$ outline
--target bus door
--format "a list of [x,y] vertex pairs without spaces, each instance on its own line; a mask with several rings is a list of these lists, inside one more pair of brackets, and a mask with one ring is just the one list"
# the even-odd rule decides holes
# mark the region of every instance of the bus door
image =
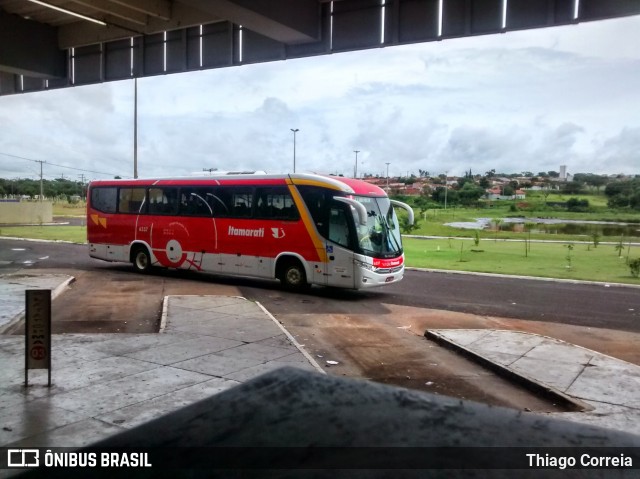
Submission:
[[328,286],[333,286],[351,288],[355,287],[354,255],[353,251],[356,239],[353,229],[353,216],[349,209],[349,205],[334,203],[330,209],[328,235],[328,239],[326,239],[326,250],[328,262],[325,265],[325,274]]
[[224,206],[224,210],[214,213],[217,218],[218,238],[220,257],[219,264],[221,272],[252,276],[265,276],[264,268],[265,244],[267,232],[263,221],[256,221],[253,217],[253,187],[232,186],[216,188],[214,192],[217,203]]
[[[174,227],[186,232],[180,242],[181,253],[185,255],[180,267],[186,269],[216,271],[218,262],[217,245],[217,230],[214,217],[213,204],[209,195],[212,188],[187,186],[179,189],[179,221],[174,221]],[[179,254],[173,254],[175,259]]]

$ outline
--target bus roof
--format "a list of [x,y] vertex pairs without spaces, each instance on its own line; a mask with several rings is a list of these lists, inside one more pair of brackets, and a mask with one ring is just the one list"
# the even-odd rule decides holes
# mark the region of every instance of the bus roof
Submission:
[[253,186],[262,185],[266,186],[283,184],[283,182],[299,185],[323,186],[350,194],[366,196],[387,196],[384,190],[375,185],[362,180],[337,176],[301,173],[275,175],[263,174],[248,174],[213,176],[189,177],[131,179],[93,180],[89,186],[147,186],[218,185]]

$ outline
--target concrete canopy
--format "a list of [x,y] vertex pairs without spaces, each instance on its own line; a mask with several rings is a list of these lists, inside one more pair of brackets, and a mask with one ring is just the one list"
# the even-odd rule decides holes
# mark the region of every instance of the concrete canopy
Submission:
[[79,0],[0,0],[0,95],[37,91],[130,78],[189,71],[428,41],[570,24],[594,20],[640,14],[640,0],[448,0]]

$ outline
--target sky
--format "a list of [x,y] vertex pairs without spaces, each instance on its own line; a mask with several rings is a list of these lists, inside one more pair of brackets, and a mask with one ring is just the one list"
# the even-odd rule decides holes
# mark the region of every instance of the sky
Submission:
[[[353,175],[357,163],[357,175],[402,176],[427,171],[432,175],[483,174],[491,169],[507,173],[557,171],[565,164],[569,173],[640,174],[640,16],[566,26],[409,45],[138,79],[138,172],[140,177],[188,176],[214,167],[220,170],[260,170],[269,173],[293,172],[293,129],[296,129],[296,171]],[[0,97],[0,178],[39,178],[41,160],[45,178],[91,179],[133,176],[134,81],[124,81]]]

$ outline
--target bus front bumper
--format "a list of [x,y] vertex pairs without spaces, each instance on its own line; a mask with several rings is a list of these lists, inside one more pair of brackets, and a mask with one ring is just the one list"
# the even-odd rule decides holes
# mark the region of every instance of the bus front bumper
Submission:
[[402,280],[404,273],[404,266],[398,269],[390,272],[379,273],[360,266],[361,267],[356,266],[356,289],[376,287],[382,286],[398,282],[398,281]]

